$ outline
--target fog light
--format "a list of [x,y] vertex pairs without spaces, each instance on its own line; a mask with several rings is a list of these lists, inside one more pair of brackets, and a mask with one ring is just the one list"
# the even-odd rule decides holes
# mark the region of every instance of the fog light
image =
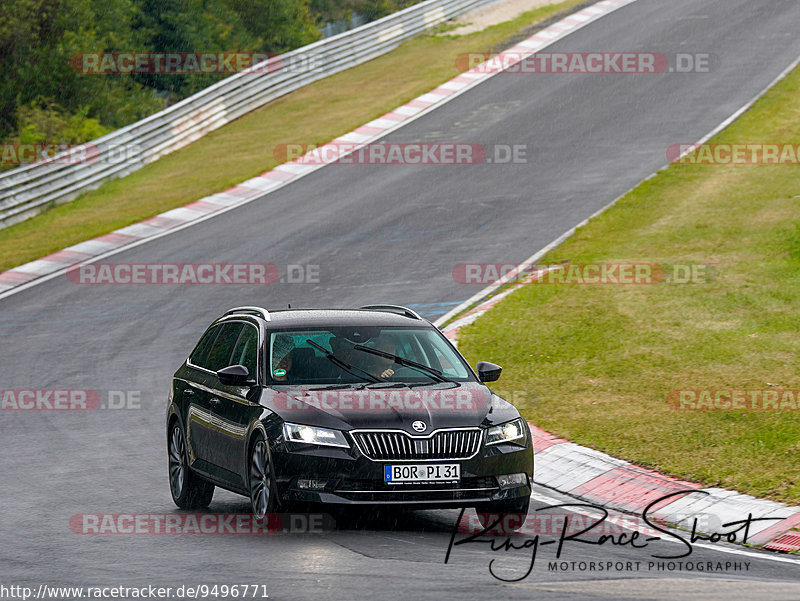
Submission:
[[518,473],[516,474],[511,474],[498,476],[497,478],[500,488],[507,488],[516,486],[527,485],[527,475],[524,473]]
[[324,489],[327,484],[327,480],[298,479],[297,484],[298,488],[303,489],[310,489],[317,490]]

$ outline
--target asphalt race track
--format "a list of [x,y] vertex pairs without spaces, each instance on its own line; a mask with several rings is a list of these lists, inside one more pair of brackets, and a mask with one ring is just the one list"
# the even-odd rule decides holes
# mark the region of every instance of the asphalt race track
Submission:
[[[639,0],[558,42],[549,51],[634,51],[707,53],[713,56],[711,72],[649,75],[499,75],[388,136],[387,142],[461,142],[491,145],[528,145],[528,163],[433,166],[331,165],[256,201],[208,221],[113,256],[108,262],[154,263],[251,262],[319,266],[319,282],[245,286],[81,286],[59,277],[0,300],[1,389],[78,389],[132,391],[141,397],[140,407],[86,411],[3,411],[0,420],[3,444],[0,526],[2,584],[133,585],[263,584],[271,599],[693,599],[800,599],[800,563],[771,554],[722,545],[696,548],[689,560],[705,562],[750,562],[747,571],[547,571],[554,547],[543,547],[533,572],[518,584],[505,584],[490,576],[487,565],[497,555],[478,545],[459,546],[443,564],[456,511],[336,515],[336,529],[323,533],[254,536],[82,535],[70,531],[69,517],[81,513],[174,514],[167,481],[164,418],[169,379],[208,322],[234,305],[353,307],[370,302],[406,303],[431,318],[441,315],[479,290],[453,281],[453,266],[467,262],[520,262],[665,164],[668,145],[696,142],[755,96],[800,55],[800,3],[794,0]],[[565,549],[562,561],[653,561],[647,548],[575,545]],[[247,499],[217,490],[211,512],[247,512]],[[524,574],[531,555],[519,551],[500,556],[495,567],[517,576]],[[561,501],[559,494],[537,488],[532,508]],[[672,554],[677,544],[662,542],[659,549]]]

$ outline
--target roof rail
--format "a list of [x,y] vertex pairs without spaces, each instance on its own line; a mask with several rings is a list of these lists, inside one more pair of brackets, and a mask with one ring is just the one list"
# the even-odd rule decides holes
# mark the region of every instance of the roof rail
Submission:
[[271,321],[271,317],[267,309],[255,306],[244,306],[231,309],[222,314],[225,316],[236,314],[247,314],[260,316],[266,321]]
[[420,320],[422,319],[420,315],[414,311],[408,308],[396,305],[379,304],[375,305],[368,305],[360,307],[361,310],[369,310],[389,312]]

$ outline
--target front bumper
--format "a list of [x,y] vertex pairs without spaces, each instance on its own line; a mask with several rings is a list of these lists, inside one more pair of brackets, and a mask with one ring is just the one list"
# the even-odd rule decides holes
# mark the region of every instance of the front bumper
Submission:
[[[342,505],[383,505],[400,504],[417,508],[459,508],[512,500],[530,496],[533,471],[533,455],[529,436],[526,448],[511,444],[501,444],[488,447],[482,446],[477,455],[467,460],[449,460],[435,459],[414,461],[414,463],[460,463],[461,477],[458,483],[389,484],[384,481],[384,466],[408,462],[387,460],[377,461],[367,458],[354,446],[349,449],[313,446],[296,443],[283,443],[273,448],[273,457],[279,494],[286,503],[320,503]],[[520,473],[527,475],[524,484],[500,488],[496,476]]]

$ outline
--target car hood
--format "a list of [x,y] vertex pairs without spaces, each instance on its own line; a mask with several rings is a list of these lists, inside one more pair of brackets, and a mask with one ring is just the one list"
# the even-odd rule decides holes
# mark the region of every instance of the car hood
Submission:
[[439,384],[426,387],[330,390],[287,388],[279,390],[265,389],[260,402],[278,414],[285,421],[344,430],[357,429],[401,429],[413,434],[426,434],[438,428],[487,426],[515,419],[520,414],[512,405],[490,391],[485,385],[477,383],[459,383],[458,385]]

